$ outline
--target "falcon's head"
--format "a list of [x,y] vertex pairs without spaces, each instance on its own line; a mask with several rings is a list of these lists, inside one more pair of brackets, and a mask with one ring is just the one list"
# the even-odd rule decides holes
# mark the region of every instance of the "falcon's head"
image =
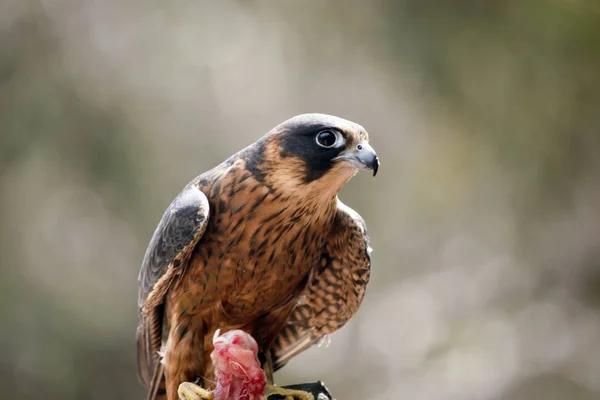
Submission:
[[334,116],[322,114],[302,114],[289,119],[273,129],[257,143],[258,148],[256,154],[261,156],[249,160],[249,167],[259,174],[265,182],[283,189],[296,190],[308,190],[312,188],[318,191],[336,193],[353,176],[361,169],[371,169],[374,175],[378,172],[379,160],[375,151],[369,144],[369,135],[363,127],[353,122]]

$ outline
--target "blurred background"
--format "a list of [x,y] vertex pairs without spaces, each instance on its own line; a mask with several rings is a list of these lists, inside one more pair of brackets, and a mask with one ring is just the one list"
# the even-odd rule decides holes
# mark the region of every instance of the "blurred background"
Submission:
[[277,374],[279,384],[324,380],[338,399],[475,399],[599,399],[600,390],[600,2],[573,0],[444,1],[402,0],[303,2],[2,0],[0,10],[0,399],[143,399],[135,368],[135,330],[137,323],[137,276],[145,248],[165,207],[188,181],[253,141],[284,120],[302,112],[324,112],[354,120],[367,128],[383,163],[378,177],[360,174],[343,189],[340,197],[367,220],[374,250],[371,283],[359,314],[324,347],[310,349]]

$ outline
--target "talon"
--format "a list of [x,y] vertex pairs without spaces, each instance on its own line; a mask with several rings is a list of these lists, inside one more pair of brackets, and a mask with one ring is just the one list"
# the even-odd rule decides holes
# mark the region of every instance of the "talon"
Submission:
[[304,391],[284,388],[272,385],[267,385],[267,388],[265,392],[265,400],[314,400],[314,396],[310,393]]
[[180,400],[213,400],[213,394],[209,391],[193,383],[189,382],[184,382],[179,385],[178,391],[178,395]]

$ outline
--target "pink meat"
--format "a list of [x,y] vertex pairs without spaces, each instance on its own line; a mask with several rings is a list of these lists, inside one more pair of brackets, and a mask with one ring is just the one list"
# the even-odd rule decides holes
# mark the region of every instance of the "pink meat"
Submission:
[[232,330],[220,336],[218,330],[213,340],[214,349],[211,354],[215,375],[216,387],[213,392],[214,400],[263,400],[266,383],[266,376],[261,368],[258,358],[258,347],[256,341],[246,332],[239,330]]

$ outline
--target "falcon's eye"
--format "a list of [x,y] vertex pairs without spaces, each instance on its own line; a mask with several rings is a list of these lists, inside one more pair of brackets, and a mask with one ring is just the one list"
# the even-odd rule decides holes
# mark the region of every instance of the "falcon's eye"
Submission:
[[343,142],[343,136],[338,132],[327,130],[318,133],[316,137],[316,141],[319,146],[326,148],[339,147]]

